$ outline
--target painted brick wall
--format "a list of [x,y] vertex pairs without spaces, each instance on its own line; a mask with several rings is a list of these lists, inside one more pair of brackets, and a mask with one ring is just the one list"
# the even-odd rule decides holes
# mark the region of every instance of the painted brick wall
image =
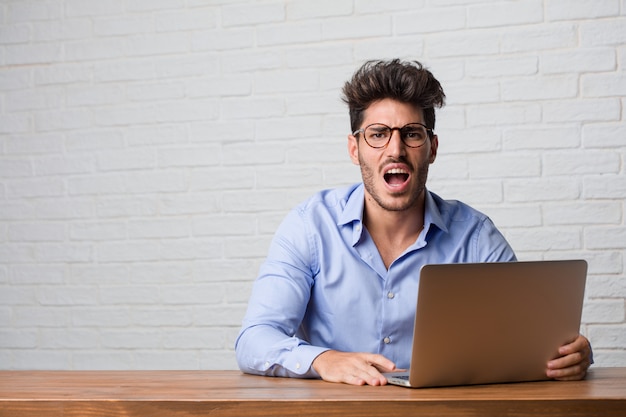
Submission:
[[439,157],[431,171],[430,188],[444,197],[464,200],[489,214],[506,235],[521,260],[587,258],[590,267],[582,331],[593,341],[597,364],[626,366],[626,123],[626,0],[319,0],[1,0],[0,5],[0,369],[234,369],[233,344],[252,284],[273,232],[287,210],[314,191],[358,181],[359,173],[346,156],[347,112],[339,97],[342,84],[366,59],[399,57],[422,60],[443,83],[449,103],[438,115]]

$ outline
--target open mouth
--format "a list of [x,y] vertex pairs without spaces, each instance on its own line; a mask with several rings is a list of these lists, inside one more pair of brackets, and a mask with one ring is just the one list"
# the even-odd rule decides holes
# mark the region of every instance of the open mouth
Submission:
[[400,168],[393,168],[389,170],[384,174],[384,179],[388,185],[393,186],[391,187],[403,185],[407,181],[409,177],[409,173],[405,170]]

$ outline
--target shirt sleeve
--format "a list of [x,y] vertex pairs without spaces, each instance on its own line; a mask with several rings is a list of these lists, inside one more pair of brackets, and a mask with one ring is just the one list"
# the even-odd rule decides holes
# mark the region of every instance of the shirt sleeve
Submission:
[[502,234],[487,216],[481,222],[478,233],[474,241],[475,245],[474,250],[476,257],[475,262],[511,262],[517,260],[516,255]]
[[254,284],[240,333],[235,344],[235,348],[238,365],[243,372],[263,375],[314,378],[318,376],[311,366],[314,359],[328,348],[311,346],[308,342],[296,336],[304,316],[310,297],[316,263],[315,258],[314,244],[301,213],[296,209],[289,213],[277,230],[269,249],[268,256],[260,269],[259,275]]

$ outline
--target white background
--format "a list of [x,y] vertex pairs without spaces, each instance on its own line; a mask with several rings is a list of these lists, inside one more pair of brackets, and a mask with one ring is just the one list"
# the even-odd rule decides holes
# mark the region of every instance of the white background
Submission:
[[423,61],[443,84],[449,103],[438,115],[439,157],[432,169],[428,187],[445,198],[464,200],[488,214],[504,233],[521,260],[583,258],[590,263],[582,330],[592,341],[598,366],[626,365],[626,181],[625,170],[626,146],[626,0],[396,0],[269,0],[0,0],[0,369],[235,369],[233,344],[257,270],[276,226],[290,208],[316,190],[355,182],[361,177],[346,153],[347,109],[340,99],[340,87],[366,59],[398,57]]

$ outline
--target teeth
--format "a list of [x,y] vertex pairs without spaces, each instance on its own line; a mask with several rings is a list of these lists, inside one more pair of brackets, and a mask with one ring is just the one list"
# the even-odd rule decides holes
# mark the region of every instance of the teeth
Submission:
[[393,168],[386,172],[386,174],[408,174],[408,172],[402,169],[398,168]]

